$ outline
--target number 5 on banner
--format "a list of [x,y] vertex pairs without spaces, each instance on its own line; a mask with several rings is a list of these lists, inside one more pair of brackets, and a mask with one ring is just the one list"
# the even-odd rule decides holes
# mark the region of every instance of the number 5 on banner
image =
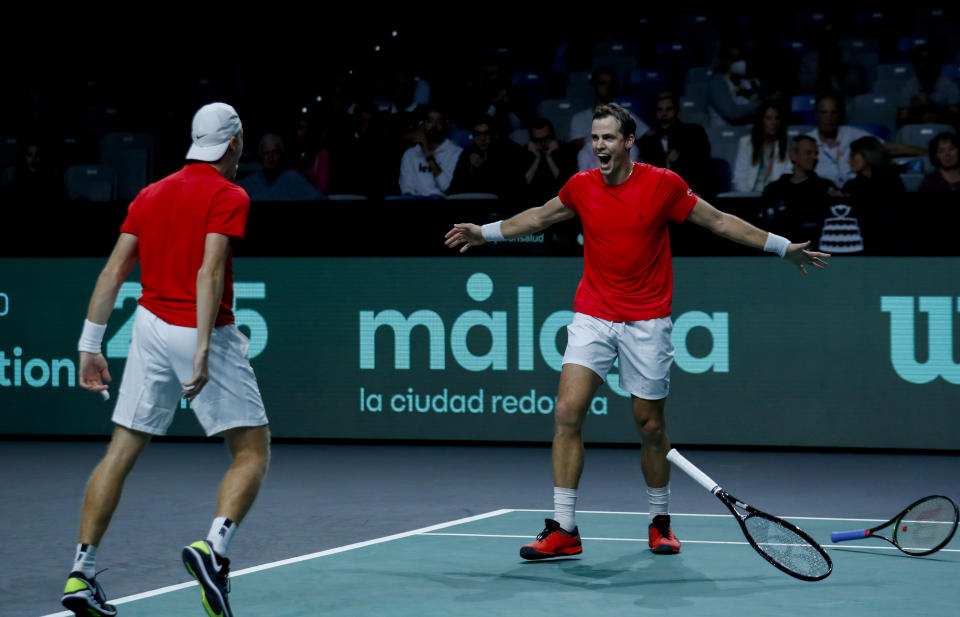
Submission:
[[[249,358],[254,358],[264,350],[268,341],[268,328],[265,320],[257,311],[250,309],[237,309],[237,299],[266,299],[265,282],[235,282],[233,310],[237,327],[246,326],[250,332]],[[125,323],[108,341],[106,347],[106,358],[126,358],[132,337],[134,318],[135,313],[132,313]],[[143,291],[139,282],[126,282],[121,285],[113,310],[122,309],[126,299],[138,299]]]
[[246,326],[249,330],[250,343],[248,357],[252,359],[257,356],[266,348],[268,340],[268,326],[261,314],[255,310],[243,308],[237,309],[237,300],[245,299],[251,300],[255,299],[260,300],[266,299],[265,282],[234,282],[234,300],[232,309],[234,314],[237,327]]

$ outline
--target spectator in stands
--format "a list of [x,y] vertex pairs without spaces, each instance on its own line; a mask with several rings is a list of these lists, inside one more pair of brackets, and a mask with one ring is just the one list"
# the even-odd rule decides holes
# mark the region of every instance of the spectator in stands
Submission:
[[711,126],[743,125],[749,123],[763,102],[759,80],[748,73],[748,65],[739,43],[725,43],[719,48],[716,68],[710,80],[707,95],[707,111]]
[[865,251],[875,254],[899,254],[903,241],[910,239],[906,232],[910,225],[905,213],[901,207],[905,188],[896,168],[891,164],[889,152],[877,138],[868,136],[854,140],[850,145],[849,166],[855,177],[844,184],[842,191],[854,208],[853,213],[858,219],[864,240]]
[[913,63],[916,73],[907,82],[901,94],[899,117],[899,124],[920,123],[938,123],[955,124],[960,118],[960,87],[952,80],[942,75],[942,63],[939,56],[930,47],[923,45],[915,48],[913,55]]
[[312,186],[322,193],[326,193],[328,188],[330,171],[330,153],[327,146],[330,128],[320,115],[300,115],[290,150],[292,154],[291,168],[305,177]]
[[450,186],[457,163],[463,149],[448,139],[448,124],[443,112],[434,108],[427,108],[424,118],[422,139],[418,144],[407,149],[402,156],[399,177],[399,186],[402,194],[429,197],[443,197]]
[[398,192],[397,179],[399,171],[400,154],[393,156],[391,145],[380,123],[381,119],[377,107],[370,101],[354,104],[348,131],[337,139],[332,147],[331,162],[330,193],[363,195],[373,199],[379,199]]
[[527,188],[526,202],[542,204],[556,194],[576,171],[572,149],[569,144],[562,144],[557,140],[554,127],[550,121],[544,118],[537,118],[532,121],[529,131],[530,140],[528,146],[527,164],[524,177]]
[[877,138],[870,136],[855,139],[850,145],[849,166],[855,177],[844,184],[843,192],[854,197],[885,199],[885,197],[895,196],[905,192],[904,186],[895,168],[891,165],[889,152]]
[[273,133],[267,133],[260,140],[258,152],[262,166],[261,170],[245,177],[238,184],[245,189],[252,201],[308,201],[326,199],[325,195],[319,191],[297,172],[285,168],[284,163],[285,148],[281,137]]
[[49,163],[41,140],[28,138],[21,141],[16,165],[5,170],[3,178],[3,201],[14,205],[37,204],[51,204],[63,200],[66,195],[64,183]]
[[801,93],[826,92],[843,92],[850,96],[866,92],[867,86],[866,69],[853,58],[846,58],[840,46],[836,23],[827,17],[820,22],[813,44],[801,55],[795,91]]
[[[570,142],[577,150],[591,146],[590,134],[593,120],[594,106],[612,102],[618,94],[617,74],[613,69],[601,67],[594,70],[591,76],[591,83],[594,93],[594,105],[578,112],[571,118],[570,127]],[[649,131],[649,127],[644,122],[631,112],[637,127],[636,140]],[[598,165],[594,164],[586,169],[592,169]]]
[[[854,140],[865,137],[876,137],[865,131],[855,127],[841,124],[842,99],[838,93],[822,93],[816,97],[815,105],[818,128],[807,134],[817,140],[820,151],[817,174],[830,180],[841,187],[855,175],[849,166],[850,146]],[[880,141],[890,156],[921,156],[927,154],[924,149],[901,143]]]
[[816,173],[820,176],[829,180],[840,188],[855,176],[849,167],[850,155],[850,147],[853,141],[865,137],[870,137],[869,133],[861,129],[841,124],[841,97],[834,93],[824,93],[817,96],[815,105],[818,128],[808,133],[818,143],[819,155]]
[[764,189],[761,197],[762,209],[759,217],[771,231],[779,234],[790,233],[789,237],[818,244],[819,229],[825,218],[829,216],[828,207],[839,194],[838,189],[831,181],[820,177],[815,173],[819,155],[818,143],[807,134],[792,138],[789,153],[793,168],[792,172],[781,175],[779,179],[767,185]]
[[646,163],[671,170],[680,175],[695,192],[704,197],[712,196],[714,192],[709,140],[702,126],[682,122],[678,117],[679,105],[678,97],[671,92],[663,92],[657,96],[656,109],[657,128],[645,133],[640,140],[640,154]]
[[472,130],[473,143],[461,153],[448,193],[489,193],[504,198],[517,195],[520,189],[520,181],[517,162],[519,146],[509,141],[504,140],[494,132],[495,125],[491,116],[484,116],[474,123]]
[[943,132],[931,139],[929,146],[929,158],[935,170],[923,178],[917,190],[924,193],[933,194],[949,195],[956,199],[960,199],[960,138],[955,133]]
[[505,135],[523,127],[530,116],[528,109],[529,103],[525,95],[518,89],[511,86],[508,75],[504,72],[499,62],[493,58],[487,58],[479,64],[478,76],[465,95],[465,100],[462,106],[469,115],[467,121],[478,116],[487,115],[493,118],[494,126],[497,133]]
[[732,178],[733,190],[744,192],[762,192],[769,183],[792,171],[792,163],[787,157],[787,138],[786,125],[782,122],[779,108],[772,103],[765,103],[759,109],[750,134],[743,136],[740,140]]
[[429,86],[426,86],[426,92],[421,91],[418,99],[418,87],[419,81],[405,69],[396,69],[390,78],[390,99],[391,103],[389,119],[389,131],[392,137],[397,140],[401,153],[423,141],[423,119],[428,107],[427,103],[421,103],[424,93],[429,98]]

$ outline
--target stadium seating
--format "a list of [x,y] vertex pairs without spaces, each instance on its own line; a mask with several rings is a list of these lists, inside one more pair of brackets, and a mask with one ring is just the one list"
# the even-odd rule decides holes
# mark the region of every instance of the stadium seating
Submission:
[[902,126],[897,132],[895,141],[906,144],[923,148],[927,148],[931,139],[941,132],[946,132],[955,133],[955,129],[951,125],[941,124],[911,124]]
[[109,202],[117,199],[117,173],[110,165],[77,165],[69,167],[65,174],[65,182],[68,199],[84,200],[94,202]]
[[848,124],[874,124],[885,128],[888,135],[895,131],[898,107],[898,101],[892,97],[871,93],[856,96],[848,102],[847,109]]
[[815,104],[817,97],[813,94],[799,94],[792,97],[790,103],[791,120],[793,123],[816,124]]
[[141,189],[145,187],[152,179],[153,152],[154,144],[153,137],[146,133],[107,133],[100,141],[100,162],[112,167],[117,173],[117,180],[116,198],[123,200],[133,199]]
[[555,128],[556,135],[559,141],[566,142],[570,140],[570,121],[574,114],[582,110],[572,102],[565,99],[547,99],[540,102],[537,108],[537,116],[545,118],[551,121]]

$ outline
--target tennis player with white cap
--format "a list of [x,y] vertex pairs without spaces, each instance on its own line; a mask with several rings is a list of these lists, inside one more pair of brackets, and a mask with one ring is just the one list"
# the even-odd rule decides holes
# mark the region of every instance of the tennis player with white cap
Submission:
[[228,544],[257,495],[269,461],[269,425],[254,374],[247,357],[248,341],[234,324],[231,239],[243,238],[250,201],[244,190],[233,183],[243,148],[243,129],[236,111],[225,103],[212,103],[199,109],[192,120],[192,142],[183,169],[143,189],[129,207],[119,238],[92,294],[78,347],[80,354],[80,386],[104,394],[111,379],[100,345],[121,284],[139,260],[143,291],[136,310],[131,344],[112,419],[115,428],[105,456],[95,469],[87,484],[76,556],[61,602],[80,617],[116,615],[96,578],[95,555],[117,505],[126,476],[153,435],[164,435],[182,398],[186,398],[207,435],[222,434],[234,460],[220,486],[217,512],[207,538],[182,548],[183,562],[202,587],[202,605],[211,617],[231,617],[227,596]]

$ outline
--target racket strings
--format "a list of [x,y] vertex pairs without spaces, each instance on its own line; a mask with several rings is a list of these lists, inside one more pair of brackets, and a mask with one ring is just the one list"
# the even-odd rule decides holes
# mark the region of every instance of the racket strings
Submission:
[[824,576],[831,570],[831,565],[825,555],[799,534],[776,521],[756,516],[750,516],[744,522],[750,537],[755,541],[759,550],[787,569],[802,576],[813,578]]
[[895,534],[896,541],[904,551],[926,551],[936,548],[951,538],[957,523],[956,510],[952,502],[944,498],[934,498],[921,502],[906,512],[897,523]]

